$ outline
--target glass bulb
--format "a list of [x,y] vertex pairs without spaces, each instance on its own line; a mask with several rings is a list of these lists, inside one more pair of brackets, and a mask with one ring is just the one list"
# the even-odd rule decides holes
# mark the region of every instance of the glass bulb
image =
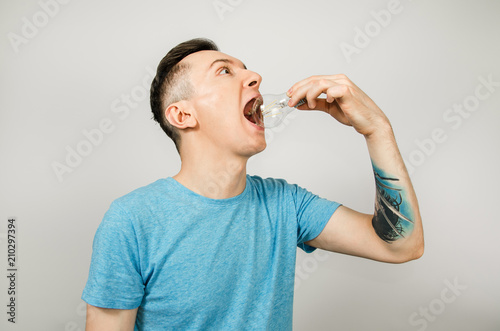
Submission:
[[285,92],[284,94],[266,94],[262,95],[263,103],[260,107],[264,123],[264,128],[270,128],[279,126],[283,121],[287,115],[298,107],[306,103],[306,99],[301,99],[296,106],[292,107],[288,106],[288,102],[290,99]]

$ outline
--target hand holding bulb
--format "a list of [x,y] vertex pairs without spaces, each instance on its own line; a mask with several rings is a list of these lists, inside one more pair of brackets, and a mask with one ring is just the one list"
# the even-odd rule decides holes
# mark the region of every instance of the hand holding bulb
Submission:
[[[286,93],[276,95],[266,94],[255,100],[251,111],[247,116],[251,117],[257,125],[267,128],[275,127],[281,124],[286,116],[298,107],[307,103],[308,108],[322,111],[327,113],[344,125],[352,126],[361,134],[369,136],[376,131],[392,131],[391,126],[386,116],[374,102],[361,90],[344,75],[333,75],[331,76],[313,76],[297,83]],[[290,99],[295,100],[291,103],[297,103],[294,107],[287,106]],[[320,94],[325,94],[327,98],[319,98]],[[307,95],[309,102],[305,99]]]
[[[358,87],[346,76],[342,74],[330,75],[312,76],[296,83],[292,86],[288,92],[292,99],[291,104],[303,98],[307,97],[307,108],[325,112],[332,116],[339,122],[347,126],[351,126],[359,133],[367,137],[371,136],[375,133],[385,135],[392,135],[392,128],[388,119],[379,107]],[[324,94],[327,98],[320,98],[320,94]]]

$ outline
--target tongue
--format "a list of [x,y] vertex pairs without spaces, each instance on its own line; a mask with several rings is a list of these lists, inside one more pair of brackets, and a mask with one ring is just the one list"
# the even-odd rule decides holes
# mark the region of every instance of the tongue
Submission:
[[253,116],[249,115],[245,115],[245,118],[252,123],[256,124],[253,118]]

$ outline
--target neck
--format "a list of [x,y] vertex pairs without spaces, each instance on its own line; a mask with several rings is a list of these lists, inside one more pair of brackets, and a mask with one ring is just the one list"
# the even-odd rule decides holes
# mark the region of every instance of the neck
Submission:
[[214,199],[227,199],[239,195],[244,191],[246,184],[246,164],[249,158],[225,154],[219,151],[199,151],[181,154],[181,169],[177,175],[173,176],[174,179],[187,188],[194,192],[206,197]]

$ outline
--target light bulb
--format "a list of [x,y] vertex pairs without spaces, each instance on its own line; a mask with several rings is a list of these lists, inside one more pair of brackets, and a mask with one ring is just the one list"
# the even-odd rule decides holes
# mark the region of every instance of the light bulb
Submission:
[[301,99],[296,106],[292,107],[288,106],[288,102],[290,99],[285,92],[284,94],[266,94],[262,95],[263,103],[260,107],[264,123],[264,128],[270,128],[279,126],[283,121],[287,115],[298,107],[306,103],[306,99]]

